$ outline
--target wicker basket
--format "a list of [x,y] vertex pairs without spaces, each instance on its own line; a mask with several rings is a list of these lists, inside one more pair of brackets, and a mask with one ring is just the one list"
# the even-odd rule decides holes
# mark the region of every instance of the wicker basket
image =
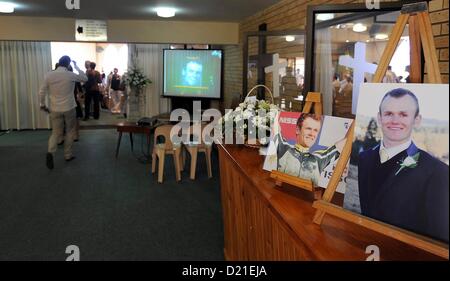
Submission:
[[260,87],[264,87],[269,93],[272,101],[271,104],[274,104],[274,98],[271,90],[266,86],[262,84],[259,84],[255,86],[251,89],[249,91],[246,96],[244,100],[248,97],[249,97],[252,92],[256,89]]
[[[244,100],[248,98],[254,90],[260,87],[263,87],[269,92],[271,100],[272,100],[271,104],[274,104],[274,98],[271,90],[266,86],[262,84],[259,84],[250,89],[246,96]],[[248,144],[246,139],[244,144],[246,147],[258,149],[263,145],[261,144],[260,144],[258,139],[256,139],[256,144]]]

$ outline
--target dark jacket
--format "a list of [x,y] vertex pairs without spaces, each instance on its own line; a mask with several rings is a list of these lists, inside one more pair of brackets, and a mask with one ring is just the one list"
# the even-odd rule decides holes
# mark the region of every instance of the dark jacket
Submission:
[[[449,166],[424,151],[419,149],[412,143],[410,147],[384,163],[380,164],[379,145],[360,154],[358,165],[358,181],[361,211],[363,215],[385,222],[389,224],[443,241],[448,243],[449,239]],[[419,157],[416,167],[412,168],[407,167],[398,172],[400,165],[406,157],[415,155],[419,152]]]

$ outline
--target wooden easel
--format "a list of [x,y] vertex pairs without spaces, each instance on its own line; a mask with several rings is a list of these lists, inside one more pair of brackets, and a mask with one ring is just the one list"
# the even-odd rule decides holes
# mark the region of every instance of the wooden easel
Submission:
[[[353,122],[345,145],[334,172],[330,180],[327,188],[321,200],[313,202],[313,207],[317,209],[313,222],[320,225],[326,213],[354,223],[383,234],[441,257],[448,258],[449,256],[448,245],[431,239],[367,217],[352,212],[330,203],[351,154],[352,143],[354,134],[355,122]],[[404,5],[392,32],[391,37],[381,58],[380,63],[374,77],[374,83],[381,83],[386,72],[407,22],[420,34],[420,38],[423,48],[429,80],[430,83],[442,84],[435,47],[430,19],[426,2],[412,4]],[[420,51],[416,50],[419,44],[413,42],[414,46],[411,51],[420,57]],[[416,63],[419,59],[411,60],[411,64]],[[413,67],[417,71],[417,65]]]
[[302,113],[310,113],[312,108],[314,108],[314,112],[317,116],[321,116],[323,111],[322,110],[323,107],[322,102],[322,97],[321,93],[317,92],[308,92],[308,93],[305,100],[305,104],[303,108]]
[[[310,191],[314,194],[314,199],[319,200],[322,195],[322,189],[315,186],[310,179],[304,179],[293,176],[280,172],[276,170],[272,170],[270,177],[274,179],[277,186],[281,187],[283,183],[284,183],[303,189]],[[317,92],[308,92],[307,96],[305,100],[305,105],[303,108],[302,113],[310,113],[312,108],[314,108],[314,113],[318,116],[322,116],[322,97],[321,93]]]

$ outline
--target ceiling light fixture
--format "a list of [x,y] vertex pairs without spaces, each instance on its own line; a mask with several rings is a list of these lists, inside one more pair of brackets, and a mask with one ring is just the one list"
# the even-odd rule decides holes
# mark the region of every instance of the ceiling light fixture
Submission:
[[367,30],[367,26],[363,24],[359,23],[355,24],[353,27],[353,31],[356,32],[363,32]]
[[285,37],[285,38],[287,42],[291,42],[295,40],[295,36],[288,35],[288,36]]
[[326,13],[320,13],[322,14],[318,14],[316,17],[317,20],[322,21],[330,20],[334,18],[334,14]]
[[0,13],[12,13],[14,12],[15,6],[13,3],[5,2],[0,2]]
[[388,35],[383,33],[380,33],[375,35],[375,39],[380,40],[384,40],[388,38]]
[[175,14],[176,10],[173,8],[164,7],[160,7],[155,9],[155,12],[156,10],[158,16],[161,17],[167,18],[175,16]]

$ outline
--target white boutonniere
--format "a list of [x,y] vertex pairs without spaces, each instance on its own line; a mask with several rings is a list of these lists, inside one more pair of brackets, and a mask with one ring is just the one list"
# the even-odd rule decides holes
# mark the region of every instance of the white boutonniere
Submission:
[[420,152],[417,152],[415,155],[406,157],[400,164],[400,168],[399,169],[395,174],[396,175],[400,173],[404,168],[409,168],[411,169],[417,167],[418,163],[419,155],[420,157]]

